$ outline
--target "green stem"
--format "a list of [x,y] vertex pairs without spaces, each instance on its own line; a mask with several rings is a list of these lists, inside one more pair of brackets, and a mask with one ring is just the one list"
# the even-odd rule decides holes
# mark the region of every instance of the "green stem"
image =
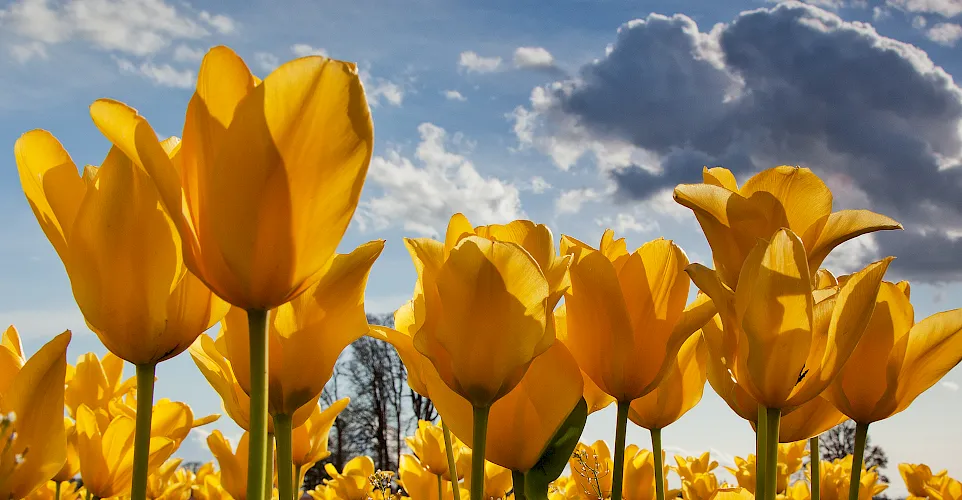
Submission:
[[443,479],[441,475],[437,475],[438,494],[437,498],[439,499],[437,500],[443,500]]
[[151,426],[155,372],[156,364],[136,365],[137,399],[132,480],[130,496],[131,500],[146,500]]
[[665,483],[662,450],[661,429],[650,429],[652,445],[652,452],[654,456],[655,480],[656,500],[665,500],[664,481]]
[[56,480],[55,485],[55,500],[60,500],[61,496],[61,482]]
[[250,424],[248,468],[247,498],[251,500],[263,499],[270,495],[270,489],[265,480],[268,463],[267,451],[268,443],[268,354],[267,331],[268,309],[248,309],[250,369]]
[[818,436],[810,438],[809,442],[810,446],[810,462],[811,484],[811,492],[810,496],[811,500],[820,500],[820,461],[819,440]]
[[758,405],[758,419],[756,427],[756,469],[755,473],[756,485],[755,498],[765,500],[766,472],[767,462],[766,458],[767,454],[767,449],[766,442],[767,432],[768,414],[765,407]]
[[486,439],[488,419],[490,407],[474,407],[473,412],[473,439],[472,462],[472,469],[470,489],[471,495],[469,500],[482,500],[484,492],[485,474],[485,461]]
[[274,483],[273,479],[274,473],[274,456],[275,438],[274,433],[268,432],[268,442],[266,451],[267,461],[267,465],[265,473],[265,481],[267,489],[264,499],[267,500],[272,500]]
[[295,479],[293,467],[292,429],[292,421],[289,415],[278,414],[273,417],[276,444],[277,448],[278,490],[279,500],[296,500],[294,487]]
[[525,500],[525,495],[524,474],[523,472],[512,470],[512,476],[514,496],[514,500]]
[[866,445],[867,437],[868,424],[857,423],[856,427],[855,442],[855,447],[853,455],[852,472],[850,481],[849,500],[858,500],[864,451]]
[[294,476],[295,484],[295,493],[297,493],[299,499],[300,495],[300,491],[302,484],[301,471],[302,473],[302,466],[298,464],[295,468],[295,478]]
[[92,498],[92,494],[90,490],[88,489],[87,491],[86,489],[85,500],[91,500]]
[[630,406],[630,401],[618,401],[617,406],[617,414],[615,443],[612,484],[611,500],[622,500],[624,473],[624,459],[628,414]]
[[779,432],[781,411],[779,408],[767,408],[766,439],[766,484],[765,488],[766,500],[775,500],[777,494],[778,458]]
[[454,450],[452,437],[449,429],[442,419],[441,423],[448,465],[449,476],[451,479],[454,500],[460,500],[460,493],[458,485],[458,473],[454,456]]

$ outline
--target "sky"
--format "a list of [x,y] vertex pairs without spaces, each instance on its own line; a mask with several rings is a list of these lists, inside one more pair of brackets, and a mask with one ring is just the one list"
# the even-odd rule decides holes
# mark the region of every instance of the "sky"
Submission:
[[[291,58],[317,53],[358,63],[375,120],[375,152],[358,210],[339,250],[346,252],[367,240],[386,239],[387,247],[373,268],[365,301],[369,313],[391,312],[410,297],[416,275],[401,238],[441,235],[451,214],[461,211],[478,225],[527,218],[546,224],[555,232],[595,243],[609,226],[633,248],[658,237],[673,239],[694,262],[710,263],[710,251],[692,214],[671,200],[671,189],[680,182],[698,182],[703,165],[725,165],[742,181],[757,171],[784,163],[811,167],[833,188],[836,208],[868,208],[898,219],[907,230],[860,238],[837,249],[826,265],[837,273],[850,272],[885,255],[897,255],[887,278],[911,280],[917,319],[962,305],[962,91],[952,76],[962,74],[962,0],[817,0],[809,3],[593,0],[468,2],[455,0],[250,2],[149,0],[0,0],[0,146],[9,152],[0,156],[0,325],[16,324],[29,354],[65,328],[74,332],[67,359],[105,350],[74,304],[64,268],[40,229],[21,191],[12,152],[15,140],[29,129],[45,128],[59,138],[78,164],[99,164],[110,146],[90,122],[87,105],[106,96],[135,106],[161,135],[179,135],[201,57],[210,46],[229,45],[261,76]],[[870,437],[890,456],[891,495],[906,494],[895,464],[922,462],[962,479],[961,368],[956,368],[903,413],[870,427]],[[709,450],[723,466],[753,451],[753,432],[706,386],[703,402],[663,433],[668,451],[691,454]],[[220,411],[220,402],[186,353],[159,366],[156,397],[185,401],[200,415]],[[205,431],[195,431],[178,453],[190,460],[209,460],[204,433],[219,427],[235,442],[241,432],[225,417]],[[582,440],[613,439],[614,409],[591,415]],[[630,426],[627,440],[649,447],[648,431]]]

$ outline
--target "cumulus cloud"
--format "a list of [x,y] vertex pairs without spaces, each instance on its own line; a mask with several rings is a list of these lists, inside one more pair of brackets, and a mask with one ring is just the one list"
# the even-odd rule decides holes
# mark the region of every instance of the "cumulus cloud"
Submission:
[[254,52],[254,61],[259,69],[266,72],[270,72],[277,68],[280,64],[279,58],[274,54],[266,52]]
[[175,61],[186,62],[194,62],[201,61],[205,54],[204,50],[194,48],[181,44],[174,49],[173,58]]
[[952,47],[962,38],[962,25],[951,23],[939,23],[934,25],[926,31],[927,38],[936,43],[947,46]]
[[555,63],[554,58],[548,50],[542,47],[519,47],[514,51],[513,61],[514,65],[519,68],[538,69],[551,69],[555,67]]
[[887,0],[886,4],[891,7],[910,13],[935,14],[948,18],[962,14],[962,3],[957,0]]
[[450,149],[464,143],[463,137],[457,134],[450,138],[444,129],[431,123],[423,123],[418,128],[420,140],[412,160],[394,148],[382,156],[373,157],[366,182],[379,190],[380,194],[361,203],[357,220],[362,230],[372,227],[377,230],[396,225],[415,233],[437,237],[445,227],[451,214],[462,211],[475,224],[503,223],[523,217],[518,186],[496,177],[482,175],[467,157]]
[[[577,76],[533,89],[530,105],[513,111],[514,130],[522,147],[533,147],[549,155],[564,170],[581,161],[592,161],[616,184],[616,194],[624,200],[645,200],[682,182],[698,182],[703,165],[725,165],[741,178],[779,163],[809,166],[824,176],[832,175],[865,195],[861,208],[871,208],[899,219],[909,230],[876,237],[878,253],[899,255],[892,271],[921,279],[962,279],[962,262],[954,258],[962,249],[962,209],[962,169],[953,167],[962,166],[962,89],[918,47],[881,36],[869,24],[845,21],[830,12],[795,1],[742,13],[734,21],[703,32],[689,17],[653,15],[624,24],[603,57],[581,68]],[[913,2],[903,2],[905,10],[918,8]]]
[[459,91],[455,90],[446,90],[441,93],[447,100],[458,101],[462,102],[467,101],[467,98],[460,93]]
[[328,57],[326,50],[322,48],[317,48],[307,44],[295,44],[290,47],[291,52],[297,57],[305,57],[315,55],[323,56]]
[[144,62],[137,64],[127,59],[117,58],[116,60],[119,68],[123,72],[134,74],[141,76],[160,86],[185,89],[193,89],[196,83],[196,74],[191,70],[182,70],[175,68],[169,64],[155,64],[151,62]]
[[499,70],[502,62],[502,57],[483,57],[472,51],[465,51],[460,54],[458,63],[459,67],[470,73],[489,73]]
[[372,107],[376,107],[380,105],[382,100],[392,106],[399,107],[403,103],[404,92],[403,88],[398,84],[394,82],[380,78],[375,79],[368,75],[362,74],[362,80],[364,80],[365,90],[367,98]]
[[958,391],[960,387],[958,383],[950,381],[941,381],[940,384],[943,387],[954,392]]
[[[0,30],[22,41],[9,45],[12,53],[23,55],[23,43],[32,43],[34,48],[75,40],[83,41],[104,50],[138,56],[152,55],[168,47],[175,41],[199,39],[216,33],[227,34],[235,31],[236,25],[230,17],[205,11],[196,12],[187,5],[170,3],[165,0],[16,0],[0,11]],[[41,50],[33,49],[33,54],[42,54]]]
[[595,224],[602,228],[612,228],[618,236],[630,232],[644,233],[658,230],[659,226],[655,220],[641,221],[634,215],[627,213],[619,213],[613,217],[606,216],[595,219]]

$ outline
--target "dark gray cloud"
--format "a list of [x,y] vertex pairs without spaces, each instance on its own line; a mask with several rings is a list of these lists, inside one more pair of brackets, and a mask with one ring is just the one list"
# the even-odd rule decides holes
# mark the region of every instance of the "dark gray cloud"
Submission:
[[622,196],[640,201],[680,182],[698,182],[702,165],[725,165],[740,177],[777,164],[805,165],[850,187],[836,192],[839,201],[868,199],[871,208],[901,220],[908,231],[879,238],[880,252],[900,256],[892,271],[927,281],[941,275],[962,280],[962,243],[949,236],[962,233],[962,92],[948,73],[934,65],[923,50],[879,35],[867,24],[846,22],[835,14],[809,5],[794,2],[743,13],[731,23],[703,33],[687,16],[653,16],[623,25],[605,57],[583,67],[576,78],[537,90],[532,97],[532,114],[524,116],[528,143],[578,150],[578,143],[618,141],[653,154],[656,165],[640,163],[606,168]]

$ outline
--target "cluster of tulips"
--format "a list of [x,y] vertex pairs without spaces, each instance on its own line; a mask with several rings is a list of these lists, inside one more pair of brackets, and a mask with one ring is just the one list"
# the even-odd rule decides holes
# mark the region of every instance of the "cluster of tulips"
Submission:
[[[832,192],[810,169],[782,166],[762,171],[739,186],[729,170],[705,168],[703,183],[677,186],[674,200],[693,211],[712,249],[713,269],[691,262],[675,242],[659,239],[632,250],[609,229],[596,246],[562,235],[559,250],[548,227],[527,220],[475,228],[461,213],[452,216],[443,240],[405,239],[418,275],[412,299],[395,313],[395,329],[367,325],[363,297],[368,275],[385,242],[371,241],[346,254],[335,253],[358,204],[372,153],[374,126],[355,65],[317,56],[287,62],[261,81],[230,48],[216,47],[204,57],[180,138],[160,140],[145,118],[123,103],[103,98],[89,107],[94,124],[112,145],[101,165],[79,169],[52,134],[36,129],[16,142],[15,156],[24,192],[45,234],[60,256],[84,319],[115,358],[89,370],[111,389],[71,401],[65,353],[69,331],[53,339],[28,360],[12,357],[0,380],[1,430],[6,439],[0,461],[0,498],[22,498],[44,485],[68,464],[68,428],[60,420],[65,406],[76,436],[80,476],[92,496],[146,499],[152,478],[177,469],[167,461],[194,422],[185,407],[153,397],[156,364],[187,351],[221,397],[226,414],[247,432],[236,451],[220,441],[214,456],[234,455],[230,467],[221,459],[219,481],[232,498],[268,499],[275,475],[279,500],[297,497],[305,433],[321,435],[338,408],[319,409],[318,399],[343,348],[365,334],[392,343],[407,368],[411,389],[435,402],[445,456],[402,463],[402,484],[415,484],[412,475],[464,469],[466,493],[474,500],[506,496],[542,498],[567,466],[589,468],[587,451],[576,449],[588,414],[611,404],[618,406],[609,498],[620,500],[650,458],[656,500],[666,499],[661,432],[699,402],[706,381],[757,433],[756,458],[745,462],[738,488],[716,488],[693,476],[686,489],[772,500],[784,492],[778,444],[809,440],[816,459],[818,434],[849,418],[857,422],[856,451],[849,465],[835,464],[850,473],[850,500],[876,488],[865,482],[862,458],[868,425],[901,411],[962,360],[962,309],[915,321],[907,283],[883,281],[891,256],[842,277],[820,267],[834,247],[861,234],[902,227],[889,217],[863,210],[832,211]],[[361,460],[345,472],[329,471],[333,482],[315,496],[350,499],[389,494],[390,477]],[[651,430],[652,450],[644,456],[624,442],[628,421]],[[136,378],[117,386],[119,359],[135,365]],[[692,281],[701,292],[689,303]],[[216,339],[203,333],[219,323]],[[173,431],[174,405],[182,416]]]

